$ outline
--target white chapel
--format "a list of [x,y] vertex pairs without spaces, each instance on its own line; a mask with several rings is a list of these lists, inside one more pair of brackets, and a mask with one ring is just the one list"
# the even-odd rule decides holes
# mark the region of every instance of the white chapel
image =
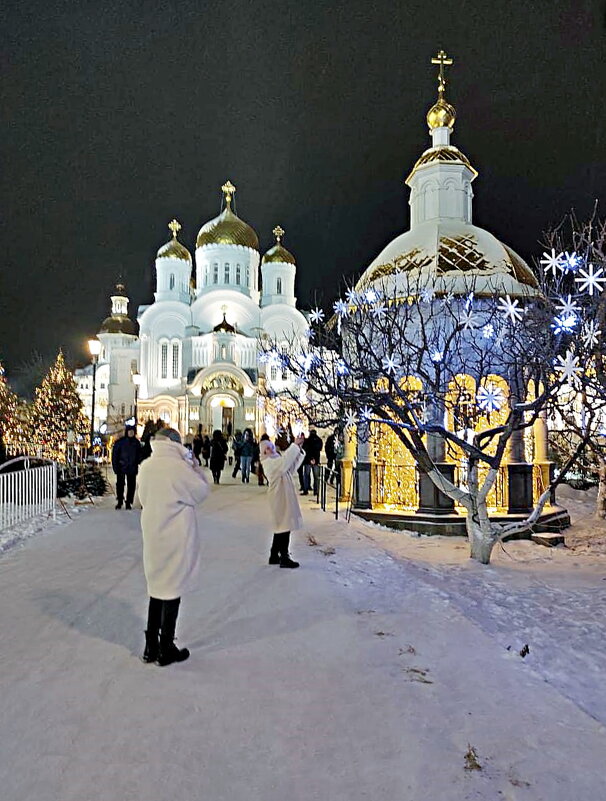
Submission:
[[[259,346],[263,337],[286,344],[306,341],[309,321],[296,306],[295,287],[296,264],[294,256],[282,245],[284,230],[278,226],[274,230],[275,244],[260,258],[259,239],[253,228],[237,216],[232,207],[236,188],[230,181],[223,185],[223,209],[219,215],[202,226],[196,239],[195,264],[189,251],[177,238],[181,226],[175,219],[168,225],[173,237],[159,249],[155,261],[156,287],[152,304],[138,307],[137,326],[129,317],[125,286],[118,284],[112,299],[112,313],[102,324],[97,336],[102,346],[96,367],[95,390],[95,429],[117,434],[127,420],[136,415],[139,424],[159,417],[185,435],[201,425],[205,433],[219,428],[225,432],[250,427],[258,434],[265,431],[273,435],[276,424],[276,404],[270,401],[288,387],[293,379],[276,360],[265,364]],[[76,381],[89,417],[92,404],[92,365],[76,372]]]

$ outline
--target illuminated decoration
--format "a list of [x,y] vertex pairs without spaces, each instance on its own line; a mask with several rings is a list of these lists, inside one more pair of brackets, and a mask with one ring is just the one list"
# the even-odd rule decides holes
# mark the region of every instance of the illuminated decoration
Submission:
[[564,272],[576,272],[582,262],[582,258],[575,253],[570,253],[566,252],[561,258],[561,270]]
[[573,280],[580,285],[579,290],[581,292],[588,291],[589,295],[593,296],[594,290],[598,293],[602,292],[604,288],[601,284],[606,283],[606,276],[602,267],[597,269],[595,265],[591,264],[585,269],[579,269],[579,276]]
[[354,288],[353,288],[346,290],[346,296],[349,303],[353,305],[357,304],[358,300],[358,294]]
[[364,294],[365,300],[369,303],[374,303],[379,300],[379,295],[375,289],[369,288]]
[[342,358],[339,358],[336,363],[335,368],[337,374],[341,376],[347,375],[350,371],[348,366]]
[[500,410],[505,400],[505,396],[502,389],[491,384],[486,384],[485,386],[481,386],[477,393],[476,398],[479,408],[489,413]]
[[494,325],[488,322],[482,329],[482,335],[484,339],[491,339],[495,332]]
[[464,330],[468,330],[477,327],[477,323],[476,316],[475,312],[470,308],[466,308],[463,312],[461,316],[460,321]]
[[396,369],[397,369],[397,365],[395,361],[392,357],[387,357],[382,360],[382,365],[384,370],[388,373],[395,373]]
[[432,302],[435,296],[435,291],[431,288],[425,288],[419,295],[421,301],[428,303]]
[[359,418],[362,423],[366,423],[370,422],[372,414],[372,408],[366,405],[360,411]]
[[579,366],[579,358],[573,354],[569,349],[566,353],[564,359],[562,356],[558,356],[554,365],[555,370],[562,373],[562,377],[567,383],[572,384],[578,373],[582,372],[582,367]]
[[357,416],[354,411],[349,411],[345,417],[345,428],[355,429],[357,425],[358,420]]
[[561,318],[573,316],[578,316],[580,312],[579,306],[576,300],[572,300],[572,295],[568,294],[567,298],[561,297],[559,302],[556,307]]
[[573,314],[566,317],[555,317],[551,326],[554,330],[554,334],[570,333],[573,331],[578,322],[578,318]]
[[386,314],[388,310],[386,305],[382,303],[376,303],[371,309],[371,313],[375,319],[383,319]]
[[340,299],[333,304],[333,309],[335,313],[340,317],[346,317],[349,312],[349,307],[347,303],[341,299]]
[[68,438],[74,436],[76,443],[87,435],[88,421],[83,412],[83,406],[72,373],[67,369],[63,355],[60,351],[55,362],[36,391],[32,411],[33,434],[36,442],[41,448],[45,456],[62,462],[66,461]]
[[583,326],[581,336],[585,347],[592,348],[596,347],[599,343],[599,339],[602,333],[597,324],[593,319]]
[[442,298],[442,305],[445,306],[449,306],[453,300],[454,300],[455,296],[453,292],[450,292]]
[[443,357],[443,351],[437,349],[432,352],[430,357],[431,359],[434,363],[439,363],[442,361]]
[[563,269],[563,264],[564,258],[563,254],[556,254],[555,250],[553,247],[550,253],[544,252],[543,257],[540,261],[540,264],[543,265],[545,273],[552,272],[555,277],[559,270]]
[[523,318],[523,312],[519,307],[520,302],[518,299],[512,300],[508,293],[505,298],[500,298],[498,302],[499,311],[515,325],[519,321]]
[[323,321],[325,316],[324,311],[316,307],[310,312],[309,318],[312,323],[319,324]]

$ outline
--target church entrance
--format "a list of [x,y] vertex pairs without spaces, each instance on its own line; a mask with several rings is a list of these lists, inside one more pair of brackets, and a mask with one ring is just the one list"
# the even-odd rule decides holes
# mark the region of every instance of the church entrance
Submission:
[[228,395],[215,395],[211,400],[210,404],[212,419],[212,430],[221,430],[225,436],[230,435],[233,431],[234,414],[235,402],[233,398]]

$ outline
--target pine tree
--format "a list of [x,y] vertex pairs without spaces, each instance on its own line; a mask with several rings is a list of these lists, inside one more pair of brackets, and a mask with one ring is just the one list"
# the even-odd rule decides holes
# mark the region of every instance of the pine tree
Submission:
[[32,413],[32,419],[34,438],[46,457],[65,462],[67,457],[67,445],[69,436],[74,435],[74,441],[81,441],[87,434],[88,422],[83,412],[82,402],[76,388],[75,380],[66,365],[62,351],[60,351],[55,362],[50,368],[41,385],[36,390]]

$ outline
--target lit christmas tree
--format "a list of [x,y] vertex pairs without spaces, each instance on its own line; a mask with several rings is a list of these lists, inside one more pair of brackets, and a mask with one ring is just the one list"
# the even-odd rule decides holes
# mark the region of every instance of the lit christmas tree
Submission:
[[17,398],[10,388],[6,380],[4,368],[0,362],[0,454],[4,455],[4,449],[11,451],[12,439],[12,432],[14,424],[17,405]]
[[44,456],[64,462],[66,461],[68,439],[73,435],[75,443],[86,437],[88,425],[72,374],[66,366],[63,353],[60,351],[54,364],[49,370],[42,383],[36,390],[32,413],[33,438],[40,447]]

